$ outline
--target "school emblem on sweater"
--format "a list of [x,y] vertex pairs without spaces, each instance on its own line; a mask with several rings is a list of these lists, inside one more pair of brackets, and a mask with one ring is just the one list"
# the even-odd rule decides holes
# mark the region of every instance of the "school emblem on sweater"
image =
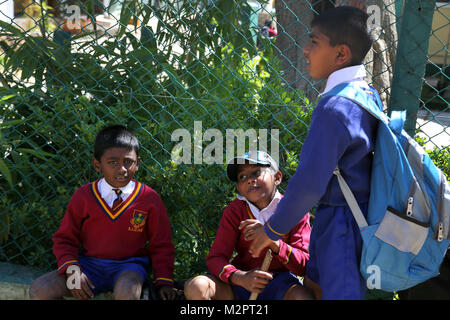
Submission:
[[130,220],[131,226],[128,227],[128,231],[138,232],[142,232],[143,230],[144,224],[145,226],[147,216],[147,212],[135,209],[133,212],[133,216]]

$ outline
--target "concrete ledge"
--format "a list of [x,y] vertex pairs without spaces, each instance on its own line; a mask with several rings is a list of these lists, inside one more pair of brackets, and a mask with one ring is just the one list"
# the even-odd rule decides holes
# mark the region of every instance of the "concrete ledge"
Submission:
[[[4,282],[0,282],[0,300],[30,300],[29,294],[29,290],[31,285],[29,285],[18,283]],[[113,292],[106,292],[108,293],[103,293],[95,297],[93,300],[114,300]],[[70,297],[66,297],[64,299],[69,300],[73,300],[76,298]]]
[[[46,272],[42,270],[38,270],[30,267],[19,265],[2,262],[0,262],[0,300],[29,300],[29,290],[32,283],[35,279]],[[110,300],[114,299],[112,292],[106,292],[108,293],[103,293],[95,297],[94,300]],[[71,297],[67,297],[67,299],[75,299]]]
[[0,282],[0,300],[29,300],[29,291],[30,285],[27,285],[18,283]]

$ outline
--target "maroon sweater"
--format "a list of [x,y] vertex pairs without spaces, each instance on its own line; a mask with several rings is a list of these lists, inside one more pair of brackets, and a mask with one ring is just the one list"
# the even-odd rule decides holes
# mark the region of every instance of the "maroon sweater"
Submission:
[[[267,249],[263,250],[259,258],[254,258],[250,255],[249,250],[251,242],[244,239],[244,234],[238,229],[240,222],[249,219],[255,219],[245,201],[236,199],[227,206],[220,221],[215,240],[206,259],[207,266],[210,272],[229,284],[229,278],[234,271],[239,270],[248,271],[256,268],[260,268],[264,259]],[[306,264],[309,258],[308,248],[311,229],[309,222],[309,214],[306,214],[300,222],[287,234],[280,241],[280,249],[278,254],[273,254],[273,258],[268,272],[279,271],[291,271],[295,274],[301,276],[305,274]],[[229,262],[235,249],[238,254]]]
[[67,267],[72,264],[78,264],[79,247],[82,246],[82,255],[106,259],[119,260],[137,256],[148,256],[151,262],[156,285],[173,285],[174,247],[172,241],[170,224],[166,209],[159,195],[151,188],[135,180],[136,186],[131,195],[118,207],[113,211],[100,196],[98,180],[81,187],[73,194],[59,228],[53,236],[53,251],[57,260],[59,273],[64,274]]

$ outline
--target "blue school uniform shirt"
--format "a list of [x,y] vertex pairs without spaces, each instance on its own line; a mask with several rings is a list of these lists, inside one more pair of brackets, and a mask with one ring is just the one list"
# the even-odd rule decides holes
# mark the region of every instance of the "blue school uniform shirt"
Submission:
[[[298,166],[296,171],[289,181],[286,191],[275,212],[265,226],[266,234],[273,240],[277,240],[284,234],[288,233],[293,226],[304,217],[307,212],[317,204],[324,206],[348,206],[340,189],[336,178],[333,174],[334,169],[339,166],[341,172],[360,204],[368,202],[370,186],[370,175],[375,135],[378,121],[355,103],[342,97],[331,96],[320,99],[312,114],[309,132],[302,148]],[[329,76],[325,90],[322,94],[327,92],[337,85],[344,82],[353,82],[363,88],[370,91],[375,95],[376,91],[367,84],[364,79],[366,73],[363,65],[340,69]]]

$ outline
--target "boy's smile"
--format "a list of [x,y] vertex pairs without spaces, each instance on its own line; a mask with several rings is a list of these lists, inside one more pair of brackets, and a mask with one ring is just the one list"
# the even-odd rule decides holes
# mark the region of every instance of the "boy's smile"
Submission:
[[139,160],[134,149],[131,149],[116,147],[105,150],[99,162],[95,157],[93,160],[94,167],[96,171],[103,174],[107,183],[116,188],[125,187],[131,180],[139,167]]
[[237,178],[237,191],[261,210],[267,206],[271,202],[276,191],[276,187],[281,181],[281,172],[279,171],[274,174],[269,168],[254,164],[243,164],[239,166]]

